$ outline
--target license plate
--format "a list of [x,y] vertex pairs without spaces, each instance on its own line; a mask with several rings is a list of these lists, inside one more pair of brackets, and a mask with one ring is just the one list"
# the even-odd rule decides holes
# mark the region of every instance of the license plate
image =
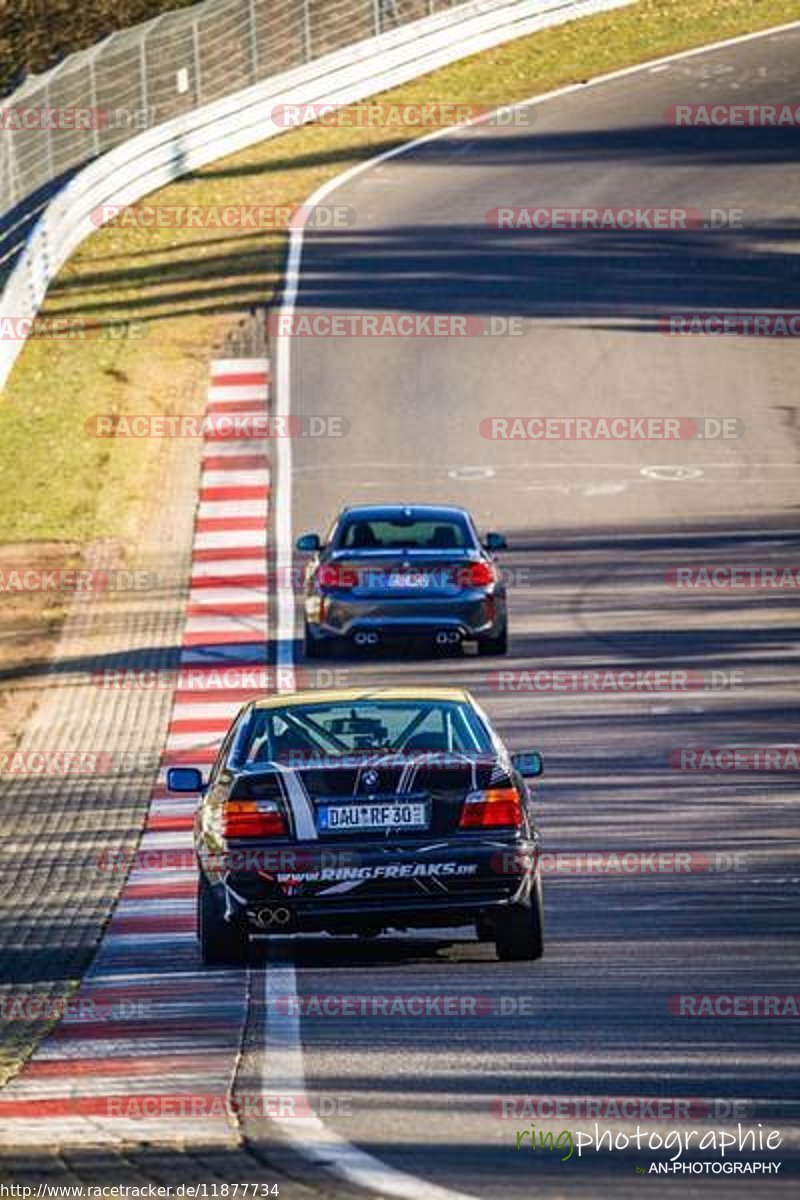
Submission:
[[320,831],[331,833],[345,833],[353,831],[387,830],[395,828],[406,829],[423,829],[428,827],[427,803],[417,801],[405,802],[401,801],[372,801],[359,804],[349,804],[322,806],[318,809],[318,824]]
[[390,572],[388,579],[388,588],[402,590],[425,589],[431,585],[431,577],[425,572],[419,571],[417,572]]

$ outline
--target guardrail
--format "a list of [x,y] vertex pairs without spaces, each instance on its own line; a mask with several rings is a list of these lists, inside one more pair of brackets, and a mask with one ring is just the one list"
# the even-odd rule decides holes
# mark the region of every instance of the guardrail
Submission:
[[[5,213],[49,181],[127,140],[130,136],[365,39],[462,4],[464,0],[207,0],[190,8],[178,10],[114,34],[88,50],[70,56],[48,73],[28,79],[17,91],[0,102],[0,112],[7,114],[0,139],[0,213]],[[62,127],[56,129],[46,113],[59,115]]]
[[[176,57],[168,58],[178,98],[160,93],[155,108],[159,122],[107,148],[97,130],[49,131],[50,151],[40,145],[41,168],[23,172],[17,141],[2,144],[10,169],[6,199],[13,203],[14,189],[25,185],[36,191],[100,151],[47,201],[7,279],[0,300],[0,318],[32,319],[38,312],[51,280],[80,242],[97,228],[97,212],[101,207],[129,204],[189,171],[284,131],[271,114],[279,104],[353,103],[466,56],[545,27],[630,4],[636,0],[480,0],[454,5],[447,0],[269,0],[270,15],[290,12],[305,18],[291,28],[303,31],[294,53],[301,65],[258,75],[261,62],[287,64],[285,49],[281,58],[264,31],[256,30],[254,13],[267,11],[261,0],[209,0],[205,3],[114,36],[93,50],[69,59],[50,75],[35,79],[1,103],[0,112],[33,106],[33,97],[45,89],[46,107],[99,108],[107,95],[98,82],[99,63],[107,63],[111,46],[128,47],[139,37],[141,81],[146,81],[151,39],[160,30],[193,29],[194,45],[175,72]],[[232,65],[223,77],[229,81],[260,77],[261,81],[204,101],[224,84],[202,66],[205,41],[199,36],[199,22],[233,8],[250,13],[247,38],[224,35],[218,53],[229,52]],[[4,385],[24,342],[0,338],[0,389]],[[56,94],[55,83],[83,71],[84,86]],[[244,66],[244,44],[250,48],[249,77]],[[418,19],[420,11],[429,12],[432,4],[438,11]],[[162,119],[176,103],[178,113]]]

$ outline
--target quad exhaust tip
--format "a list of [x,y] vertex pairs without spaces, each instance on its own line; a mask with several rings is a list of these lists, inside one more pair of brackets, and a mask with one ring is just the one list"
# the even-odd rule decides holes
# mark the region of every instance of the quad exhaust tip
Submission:
[[459,643],[461,639],[460,632],[453,630],[444,630],[436,633],[435,638],[436,644],[441,645],[453,645]]

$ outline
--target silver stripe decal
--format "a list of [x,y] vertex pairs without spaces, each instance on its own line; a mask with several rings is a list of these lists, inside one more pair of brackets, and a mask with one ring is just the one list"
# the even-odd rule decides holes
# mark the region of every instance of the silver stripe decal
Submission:
[[318,834],[312,805],[307,791],[303,783],[294,770],[276,762],[275,764],[285,782],[287,796],[292,813],[295,833],[298,840],[318,840]]

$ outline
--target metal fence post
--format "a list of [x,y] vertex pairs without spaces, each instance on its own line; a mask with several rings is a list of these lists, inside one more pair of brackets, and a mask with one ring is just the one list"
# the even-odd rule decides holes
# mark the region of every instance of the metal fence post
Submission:
[[303,16],[305,61],[309,62],[312,58],[311,21],[310,16],[310,0],[303,0]]
[[198,106],[202,104],[201,54],[199,36],[199,28],[197,18],[192,21],[192,40],[194,60],[195,88],[195,101]]
[[[55,168],[53,144],[52,130],[48,127],[46,131],[47,161],[47,179],[52,181],[55,177]],[[45,87],[44,91],[45,97],[45,108],[48,113],[51,107],[49,82]]]
[[146,37],[142,36],[139,44],[140,58],[141,91],[142,107],[142,111],[147,114],[147,119],[149,124],[148,88],[147,81]]
[[89,66],[90,90],[90,107],[92,111],[91,123],[93,138],[93,151],[95,158],[100,152],[100,140],[99,131],[100,127],[99,112],[97,106],[97,93],[95,69],[95,56],[92,56]]
[[7,193],[0,208],[0,212],[10,211],[21,197],[21,187],[15,159],[15,145],[14,130],[5,130],[5,135],[0,152],[0,162],[8,168],[3,172],[7,181]]
[[252,82],[255,83],[259,77],[258,47],[256,5],[256,0],[249,0],[251,51],[251,60]]
[[381,34],[381,18],[382,0],[373,0],[373,11],[374,35],[377,36]]

